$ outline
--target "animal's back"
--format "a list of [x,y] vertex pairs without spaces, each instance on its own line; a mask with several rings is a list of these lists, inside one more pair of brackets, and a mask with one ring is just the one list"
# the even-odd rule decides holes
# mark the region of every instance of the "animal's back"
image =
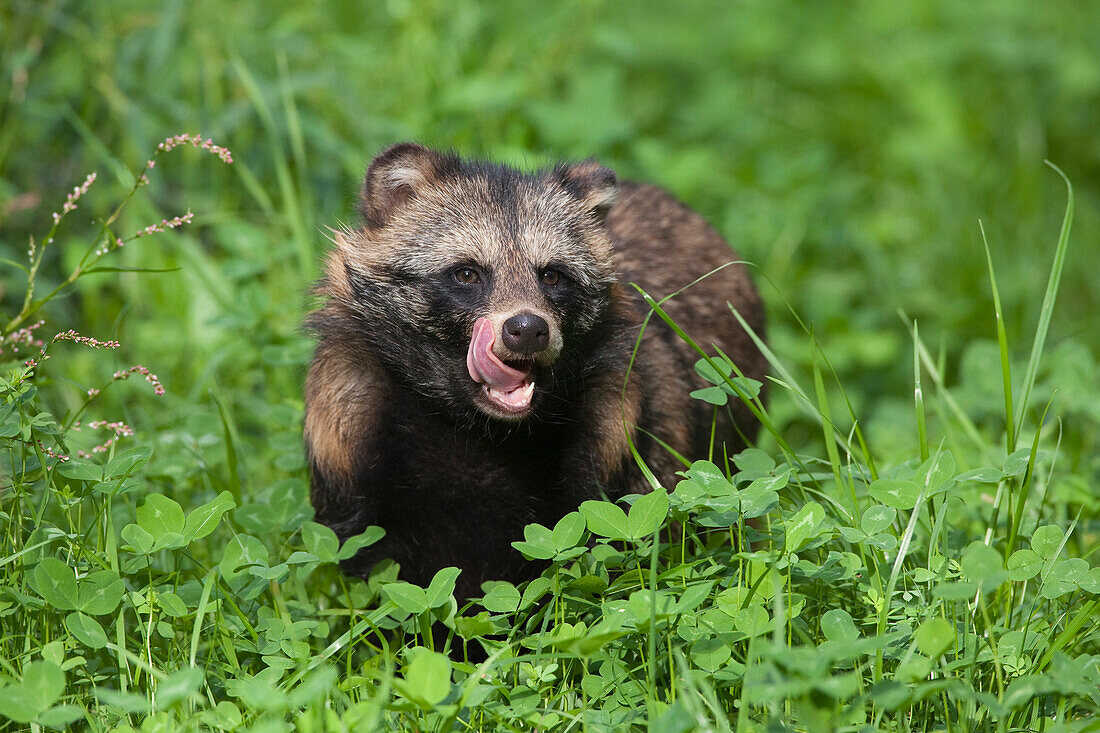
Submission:
[[[716,344],[744,374],[760,379],[766,370],[765,360],[736,320],[726,303],[732,304],[761,338],[765,336],[764,313],[760,297],[733,247],[701,216],[661,188],[651,185],[623,182],[606,222],[615,245],[615,264],[629,296],[640,299],[640,295],[628,283],[635,283],[657,300],[684,289],[660,307],[712,357]],[[655,384],[649,385],[669,401],[672,415],[686,415],[692,433],[688,458],[702,458],[708,445],[713,407],[688,397],[688,392],[702,385],[693,368],[700,355],[654,315],[648,328],[655,332],[644,343],[643,354],[651,362],[663,363],[662,373],[646,374]],[[755,420],[746,406],[736,399],[729,403],[740,431],[751,436],[755,430]],[[649,307],[639,301],[639,312],[645,314]],[[741,441],[727,434],[726,438],[737,444]]]

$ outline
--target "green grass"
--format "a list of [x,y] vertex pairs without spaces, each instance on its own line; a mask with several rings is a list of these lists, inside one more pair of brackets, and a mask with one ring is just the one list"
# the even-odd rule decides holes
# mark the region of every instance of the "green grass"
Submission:
[[[1100,527],[1096,499],[1100,418],[1100,281],[1093,272],[1100,182],[1094,128],[1100,109],[1096,2],[1025,2],[631,5],[574,0],[553,5],[468,3],[77,3],[16,0],[0,6],[0,325],[5,335],[43,319],[39,339],[72,329],[118,348],[57,341],[33,370],[23,365],[40,347],[3,341],[0,361],[0,729],[431,730],[716,730],[1093,731],[1100,700]],[[375,532],[344,545],[311,518],[301,441],[301,385],[311,345],[298,330],[326,243],[322,227],[352,220],[354,192],[371,153],[405,137],[522,164],[595,155],[628,178],[662,183],[705,214],[751,263],[768,304],[772,385],[758,448],[694,463],[682,482],[622,505],[590,501],[553,528],[530,527],[520,549],[552,566],[527,586],[492,585],[479,606],[459,606],[448,570],[425,589],[399,581],[392,566],[363,581],[342,577],[335,564]],[[232,166],[189,147],[160,154],[145,186],[134,186],[156,143],[172,134],[197,131],[234,151]],[[706,353],[711,403],[753,392],[717,354]],[[51,215],[91,170],[99,177],[55,228]],[[194,222],[134,240],[136,231],[193,210]],[[138,363],[155,373],[167,392],[159,397],[141,375],[111,378]],[[117,434],[97,421],[129,425],[105,451],[79,457]],[[490,657],[478,665],[452,659],[482,644]],[[116,236],[127,244],[97,255]]]

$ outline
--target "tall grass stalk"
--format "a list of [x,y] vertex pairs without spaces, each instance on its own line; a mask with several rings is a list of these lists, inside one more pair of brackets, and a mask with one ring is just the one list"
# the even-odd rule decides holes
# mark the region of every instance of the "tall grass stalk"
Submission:
[[[1021,390],[1021,399],[1015,411],[1014,425],[1018,427],[1023,424],[1024,416],[1029,404],[1031,391],[1037,377],[1039,364],[1042,357],[1067,254],[1070,231],[1074,215],[1075,201],[1073,186],[1061,169],[1049,160],[1044,162],[1060,176],[1065,184],[1067,192],[1067,201],[1053,261],[1039,314],[1039,318]],[[1015,451],[1015,443],[1011,443],[1008,453]]]

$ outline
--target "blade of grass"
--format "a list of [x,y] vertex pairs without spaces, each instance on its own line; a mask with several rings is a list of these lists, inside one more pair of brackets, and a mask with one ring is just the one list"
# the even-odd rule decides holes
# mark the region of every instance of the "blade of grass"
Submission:
[[649,626],[647,637],[647,692],[646,697],[649,716],[649,720],[655,720],[657,713],[658,694],[657,689],[657,631],[658,557],[660,546],[660,538],[661,526],[657,527],[651,539],[649,578],[650,611]]
[[810,399],[805,391],[785,366],[782,361],[778,359],[768,346],[755,332],[734,307],[730,305],[730,310],[754,343],[778,378],[769,376],[770,381],[788,390],[795,398],[796,404],[807,417],[816,420],[820,420],[814,401]]
[[[1017,406],[1014,422],[1016,426],[1022,425],[1032,389],[1037,376],[1038,367],[1044,347],[1065,261],[1075,205],[1074,190],[1068,178],[1051,160],[1043,161],[1054,170],[1064,181],[1067,189],[1067,203],[1054,259],[1040,312],[1039,319],[1024,379],[1021,400]],[[1009,446],[1009,454],[1015,450],[1014,443]]]
[[[921,485],[919,494],[915,503],[904,531],[899,541],[896,555],[886,587],[883,591],[882,607],[877,622],[877,632],[879,636],[884,635],[890,610],[893,591],[896,586],[918,523],[921,507],[925,500],[929,488],[926,482]],[[879,648],[876,654],[874,669],[874,678],[876,682],[882,679],[884,654],[883,649]]]
[[692,461],[677,451],[670,445],[654,434],[639,427],[638,432],[645,435],[659,445],[671,455],[680,463],[686,467],[690,468]]
[[913,338],[919,351],[921,363],[931,379],[936,388],[936,394],[942,397],[954,417],[967,435],[979,449],[984,449],[989,445],[976,426],[954,398],[944,381],[942,368],[933,360],[923,341],[919,338],[914,329],[914,323],[903,309],[899,309],[898,314]]
[[929,451],[927,435],[926,421],[921,380],[920,359],[920,341],[917,323],[913,321],[912,332],[914,348],[913,359],[914,381],[914,399],[920,450],[921,462],[927,461],[929,457]]
[[1003,310],[1000,298],[990,251],[983,224],[979,219],[978,225],[980,230],[987,263],[994,303],[995,318],[1000,356],[1005,407],[1006,431],[1006,456],[1014,451],[1016,440],[1015,432],[1016,426],[1013,413],[1013,399],[1010,367],[1006,332],[1003,317]]
[[[821,417],[821,423],[824,433],[824,440],[836,488],[838,497],[845,494],[845,488],[840,473],[841,464],[838,450],[832,435],[835,429],[831,419],[830,410],[818,361],[815,357],[812,366],[814,382],[818,400],[818,407]],[[858,506],[853,505],[852,510],[858,514]]]
[[195,617],[190,644],[189,664],[194,668],[196,659],[199,641],[201,635],[202,623],[209,601],[217,571],[217,568],[211,568],[206,577],[203,584],[203,588],[198,607],[196,610]]
[[[733,314],[778,377],[768,376],[768,380],[788,390],[796,399],[796,404],[806,416],[822,425],[822,417],[818,412],[815,404],[782,362],[744,319],[736,308],[731,304],[727,304]],[[878,478],[876,466],[854,412],[854,409],[842,385],[841,390],[853,421],[853,428],[872,481]],[[853,452],[850,443],[838,430],[833,430],[833,437],[850,456]],[[815,342],[815,355],[820,355],[839,386],[839,380],[824,351]],[[807,330],[807,335],[812,337],[812,332]]]
[[[717,374],[725,373],[710,356],[663,310],[658,302],[636,284],[632,284],[642,296],[647,305],[673,330],[675,334],[697,352]],[[794,455],[793,451],[762,408],[758,400],[754,402],[732,378],[726,377],[725,382],[744,403],[766,430],[773,436],[788,455]],[[673,296],[669,296],[661,301],[665,301]]]
[[1010,528],[1004,552],[1004,556],[1006,560],[1015,550],[1025,506],[1030,495],[1034,473],[1040,438],[1047,413],[1053,400],[1053,396],[1048,402],[1040,419],[1040,423],[1036,431],[1032,444],[1027,467],[1014,507],[1009,506],[1013,516],[1009,516]]
[[[817,352],[823,360],[845,400],[853,425],[855,434],[872,481],[878,478],[877,468],[873,457],[864,436],[863,431],[847,392],[825,351],[819,348]],[[797,386],[787,371],[748,324],[744,320],[731,304],[727,304],[735,316],[768,361],[770,366],[784,379]],[[789,314],[807,336],[813,337],[813,331],[803,320],[794,305],[785,297],[770,275],[751,262],[746,262],[745,265],[754,268],[757,276],[769,284],[782,300]],[[798,395],[802,401],[799,405],[812,419],[820,419],[814,413],[813,402],[806,397],[804,391]],[[850,445],[843,444],[850,456],[852,452]],[[841,441],[843,437],[837,430],[836,439]]]
[[221,419],[226,450],[226,457],[230,478],[229,489],[239,507],[242,502],[242,485],[238,470],[238,452],[236,447],[239,441],[235,427],[223,402],[213,388],[208,391],[216,403]]
[[1042,672],[1051,662],[1056,653],[1068,649],[1074,641],[1081,641],[1087,637],[1079,633],[1086,623],[1091,621],[1095,627],[1098,610],[1100,612],[1100,599],[1095,599],[1079,609],[1074,615],[1072,619],[1054,639],[1034,667],[1033,673]]
[[628,365],[621,392],[621,412],[622,426],[626,436],[628,446],[636,464],[639,468],[650,487],[656,490],[660,488],[659,481],[645,462],[637,448],[625,414],[625,406],[627,402],[627,390],[636,358],[653,312],[647,314],[642,323]]

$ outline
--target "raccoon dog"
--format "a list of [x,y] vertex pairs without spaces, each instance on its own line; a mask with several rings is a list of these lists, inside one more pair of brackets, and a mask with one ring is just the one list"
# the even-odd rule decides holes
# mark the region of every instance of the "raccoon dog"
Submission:
[[[460,567],[459,598],[476,596],[484,579],[522,580],[539,571],[510,546],[532,521],[550,526],[586,499],[649,491],[630,451],[628,437],[663,485],[671,488],[680,465],[658,440],[691,459],[707,455],[714,409],[687,394],[703,384],[693,371],[696,354],[656,317],[648,328],[628,379],[628,367],[647,306],[628,283],[636,283],[658,298],[737,258],[736,253],[701,217],[655,186],[618,182],[612,170],[589,161],[528,173],[403,143],[381,152],[369,165],[359,203],[362,226],[337,232],[318,291],[327,300],[307,321],[319,340],[306,383],[305,438],[317,517],[343,538],[379,524],[387,536],[345,565],[348,572],[364,576],[379,558],[399,562],[403,578],[425,585],[442,566]],[[667,311],[701,346],[721,348],[747,376],[760,380],[766,368],[762,356],[728,310],[728,300],[761,335],[764,310],[744,267],[733,264],[667,302]],[[741,435],[757,431],[750,412],[739,404],[730,410]],[[743,444],[719,410],[719,434],[734,451]]]

